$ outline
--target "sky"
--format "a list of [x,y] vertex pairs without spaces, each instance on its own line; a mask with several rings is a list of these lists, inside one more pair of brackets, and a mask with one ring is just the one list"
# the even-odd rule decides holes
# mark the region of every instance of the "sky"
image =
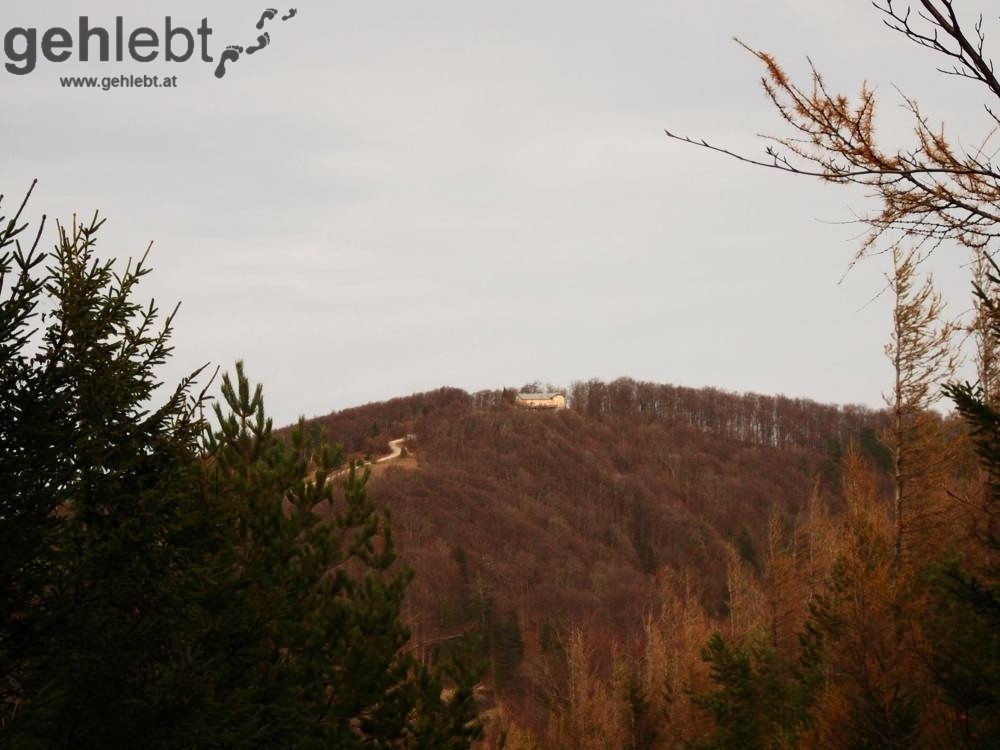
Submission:
[[[226,44],[253,45],[261,7],[230,0],[150,2],[36,0],[0,10],[0,35],[15,27],[77,29],[81,14],[93,25],[164,28],[164,17],[193,30],[207,17],[213,62],[95,61],[39,62],[26,76],[0,71],[4,97],[0,191],[13,203],[38,178],[29,212],[67,221],[99,211],[108,220],[98,241],[101,253],[122,259],[140,255],[152,240],[151,273],[139,291],[167,308],[180,301],[173,360],[161,371],[169,383],[206,362],[226,368],[242,358],[252,379],[263,382],[269,412],[277,423],[448,385],[471,391],[541,381],[564,386],[581,379],[619,377],[880,406],[891,376],[883,352],[890,319],[885,256],[865,260],[847,273],[863,230],[851,218],[874,206],[862,193],[742,164],[666,138],[665,127],[756,156],[764,149],[757,133],[785,133],[759,86],[760,66],[733,38],[774,53],[790,74],[805,83],[809,57],[837,90],[853,94],[866,79],[883,97],[878,129],[888,141],[910,136],[897,87],[969,143],[985,134],[984,95],[972,84],[935,73],[935,58],[885,29],[869,2],[766,0],[567,2],[560,0],[295,1],[263,24],[271,42],[213,75]],[[965,251],[943,247],[928,265],[955,315],[969,310],[969,275]],[[59,86],[64,76],[176,75],[176,88],[69,89]],[[987,7],[963,1],[968,16]]]

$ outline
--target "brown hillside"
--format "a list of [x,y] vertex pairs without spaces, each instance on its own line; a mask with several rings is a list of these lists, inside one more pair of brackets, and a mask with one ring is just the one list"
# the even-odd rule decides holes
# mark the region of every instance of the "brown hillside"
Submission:
[[524,687],[536,654],[575,625],[626,642],[639,626],[661,576],[681,570],[712,612],[726,611],[725,568],[733,549],[750,561],[759,553],[767,518],[776,507],[791,526],[816,487],[832,508],[838,506],[837,457],[848,441],[858,442],[876,462],[882,447],[874,437],[885,415],[859,407],[839,407],[783,398],[621,381],[580,383],[571,390],[572,409],[535,413],[514,407],[510,390],[471,394],[448,388],[343,411],[314,421],[355,455],[386,453],[388,440],[413,433],[409,449],[420,461],[380,470],[370,484],[375,501],[391,510],[395,536],[403,557],[418,573],[410,589],[414,644],[425,652],[459,633],[479,629],[495,662],[500,657],[499,634],[523,639],[525,660],[498,683]]

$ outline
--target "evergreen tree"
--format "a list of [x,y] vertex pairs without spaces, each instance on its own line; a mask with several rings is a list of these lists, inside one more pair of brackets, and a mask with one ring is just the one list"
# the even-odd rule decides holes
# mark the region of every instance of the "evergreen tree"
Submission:
[[264,412],[261,386],[252,390],[239,362],[236,383],[224,375],[221,389],[228,411],[216,406],[218,428],[207,440],[207,454],[212,464],[210,478],[228,488],[232,502],[240,504],[237,552],[255,614],[264,663],[276,666],[265,689],[267,718],[259,720],[264,730],[287,725],[281,742],[302,747],[461,747],[478,734],[473,718],[470,684],[460,683],[450,702],[441,701],[442,682],[402,650],[410,636],[399,617],[411,570],[397,567],[388,515],[379,513],[365,490],[369,474],[352,465],[341,485],[342,498],[336,496],[327,478],[340,461],[339,447],[309,445],[301,423],[287,444],[274,436]]
[[[1000,590],[1000,533],[1000,414],[997,410],[992,377],[986,377],[985,382],[951,384],[945,389],[968,426],[984,475],[982,494],[966,503],[973,516],[973,545],[961,556],[955,553],[934,571],[931,578],[936,596],[926,623],[932,645],[930,668],[935,681],[943,690],[946,701],[954,710],[953,736],[960,747],[994,747],[1000,736]],[[979,352],[994,353],[981,358],[979,365],[980,377],[996,372],[997,363],[994,359],[1000,345],[1000,300],[996,293],[1000,279],[1000,269],[988,258],[989,268],[975,281],[974,290],[984,341],[979,341]]]
[[800,727],[806,723],[812,695],[808,682],[796,679],[782,668],[778,656],[764,638],[752,635],[736,643],[730,643],[719,633],[715,633],[703,649],[702,657],[710,666],[715,688],[695,696],[695,703],[708,712],[716,724],[715,733],[704,741],[693,743],[692,747],[707,750],[751,750],[794,746],[793,741]]
[[[0,478],[0,668],[0,723],[18,705],[27,645],[32,641],[23,616],[40,598],[52,558],[45,553],[60,522],[52,511],[61,504],[63,488],[68,477],[68,433],[65,422],[66,410],[62,408],[62,373],[47,360],[38,361],[30,350],[40,313],[38,307],[44,292],[40,268],[46,257],[38,252],[39,236],[25,236],[28,225],[21,220],[30,192],[10,219],[0,214]],[[26,251],[21,244],[23,239],[29,245]]]
[[[8,468],[3,517],[4,537],[16,540],[22,564],[11,569],[15,579],[25,567],[41,573],[30,591],[14,598],[6,615],[15,623],[5,648],[3,708],[9,739],[51,747],[94,747],[153,746],[170,736],[170,728],[192,710],[191,674],[178,664],[202,627],[194,611],[212,579],[206,561],[220,541],[217,531],[222,518],[214,506],[200,502],[196,445],[202,425],[186,379],[155,409],[151,404],[159,385],[154,371],[169,356],[170,317],[159,327],[156,304],[141,306],[133,300],[134,290],[148,271],[143,260],[116,275],[112,261],[99,261],[93,250],[101,223],[96,217],[88,224],[59,229],[59,241],[46,268],[15,258],[22,271],[3,307],[17,310],[17,299],[32,298],[32,307],[48,304],[41,328],[13,336],[5,330],[6,368],[25,365],[35,370],[14,376],[15,397],[22,410],[6,423],[3,453]],[[39,525],[50,533],[32,537]]]
[[494,672],[494,680],[497,687],[502,688],[514,678],[517,668],[524,656],[524,645],[516,613],[511,610],[506,618],[496,620],[493,625],[493,631],[491,639],[493,648],[492,661]]
[[19,212],[0,231],[0,285],[0,337],[0,612],[0,745],[31,748],[208,747],[465,748],[479,732],[471,689],[477,675],[457,671],[447,691],[442,674],[419,665],[405,650],[409,633],[400,621],[400,606],[412,573],[396,561],[388,515],[378,511],[366,493],[367,476],[351,468],[336,491],[329,478],[341,453],[300,426],[287,442],[276,437],[264,413],[261,387],[252,390],[241,366],[222,380],[223,401],[212,429],[203,417],[206,396],[191,391],[196,372],[155,404],[162,386],[155,372],[170,354],[171,314],[160,324],[157,306],[135,303],[136,287],[149,271],[144,259],[120,271],[94,253],[100,220],[61,231],[50,258],[15,244],[26,229]]

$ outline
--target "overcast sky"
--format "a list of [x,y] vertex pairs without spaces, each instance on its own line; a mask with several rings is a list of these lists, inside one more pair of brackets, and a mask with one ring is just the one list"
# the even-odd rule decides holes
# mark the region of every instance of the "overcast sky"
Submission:
[[[869,4],[860,0],[652,1],[449,0],[346,2],[296,0],[297,17],[268,23],[271,45],[229,67],[222,80],[206,62],[46,62],[24,77],[0,71],[4,95],[0,191],[13,198],[39,178],[32,209],[57,218],[99,210],[109,219],[99,243],[105,253],[124,258],[155,242],[146,292],[165,306],[181,300],[170,380],[207,361],[227,366],[242,357],[252,378],[263,381],[270,411],[278,422],[446,385],[475,390],[538,380],[567,385],[577,379],[618,377],[879,405],[890,376],[881,350],[888,334],[888,299],[868,302],[884,285],[885,257],[864,262],[838,284],[858,246],[859,227],[842,224],[871,205],[858,193],[739,164],[665,138],[664,127],[758,154],[757,132],[783,133],[759,86],[760,67],[731,37],[775,53],[791,74],[803,79],[808,54],[834,87],[853,94],[865,78],[883,94],[882,133],[888,138],[908,134],[895,84],[971,141],[985,132],[981,93],[971,84],[934,74],[935,59],[886,30]],[[14,26],[76,26],[82,13],[92,24],[163,27],[165,15],[192,29],[208,16],[215,60],[228,43],[252,43],[261,7],[234,1],[109,2],[41,1],[4,5],[0,33]],[[177,75],[177,89],[72,90],[59,87],[59,75]],[[932,262],[955,314],[968,308],[965,253],[949,249]]]

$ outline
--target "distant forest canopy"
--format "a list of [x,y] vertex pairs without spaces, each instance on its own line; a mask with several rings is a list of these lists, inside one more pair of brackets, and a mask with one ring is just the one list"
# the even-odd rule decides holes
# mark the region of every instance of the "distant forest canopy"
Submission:
[[[890,423],[891,415],[887,409],[876,410],[862,405],[834,405],[780,395],[730,392],[712,387],[695,388],[639,381],[624,377],[608,383],[594,379],[574,382],[567,390],[546,385],[544,390],[560,390],[567,395],[569,408],[585,415],[599,417],[628,417],[694,427],[713,436],[759,445],[783,448],[796,447],[824,451],[835,445],[845,447],[851,439],[870,440]],[[388,439],[402,437],[415,418],[435,410],[469,406],[483,410],[512,405],[517,392],[539,390],[538,382],[519,388],[510,387],[469,393],[455,388],[445,388],[341,410],[309,421],[343,442],[347,451],[384,453]]]
[[[883,441],[890,414],[858,406],[839,407],[800,399],[654,384],[621,378],[609,383],[594,380],[572,384],[568,410],[536,413],[515,406],[516,387],[470,393],[449,387],[343,410],[307,422],[306,430],[330,434],[355,459],[386,454],[389,440],[404,437],[423,471],[391,472],[377,477],[377,496],[393,511],[402,553],[418,571],[434,570],[434,586],[452,565],[440,545],[462,550],[472,569],[482,561],[482,574],[507,600],[514,595],[539,623],[547,607],[566,623],[589,620],[620,634],[639,624],[650,585],[643,578],[662,569],[697,569],[697,593],[709,610],[725,609],[727,555],[734,544],[750,559],[763,545],[768,517],[777,512],[793,527],[813,495],[835,511],[842,509],[840,462],[852,446],[872,466],[886,492],[892,453]],[[618,571],[613,602],[593,598],[591,575],[600,559]],[[957,420],[935,418],[947,429],[963,430]]]
[[[579,747],[572,731],[552,722],[587,721],[590,709],[566,696],[575,679],[604,694],[600,725],[623,732],[625,675],[640,681],[646,700],[657,703],[656,721],[679,724],[656,731],[672,747],[709,732],[712,724],[686,691],[709,691],[709,667],[699,653],[716,630],[729,634],[768,622],[766,613],[779,606],[776,643],[791,643],[806,617],[809,585],[817,590],[839,548],[829,534],[848,518],[853,480],[844,471],[867,475],[873,514],[886,511],[892,502],[891,414],[858,406],[841,407],[796,399],[621,380],[579,382],[567,389],[571,408],[540,413],[515,406],[516,387],[472,393],[448,387],[340,411],[308,423],[307,430],[325,430],[355,456],[385,454],[388,441],[408,435],[409,462],[390,462],[373,477],[372,491],[392,514],[395,539],[402,558],[416,571],[405,609],[415,654],[431,663],[442,646],[461,643],[486,662],[488,747],[499,749],[502,732],[525,732],[537,740],[505,747]],[[940,440],[956,446],[964,458],[954,461],[954,473],[968,475],[972,457],[962,421],[929,413]],[[772,596],[771,579],[785,552],[794,556],[800,577],[790,603]],[[669,670],[670,708],[660,705],[655,680],[666,679]]]

